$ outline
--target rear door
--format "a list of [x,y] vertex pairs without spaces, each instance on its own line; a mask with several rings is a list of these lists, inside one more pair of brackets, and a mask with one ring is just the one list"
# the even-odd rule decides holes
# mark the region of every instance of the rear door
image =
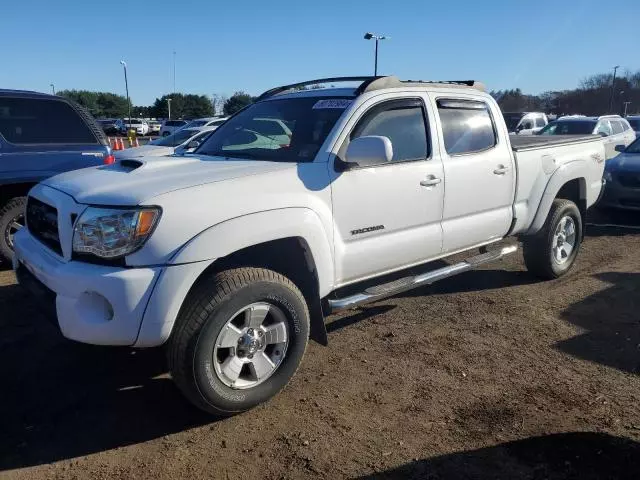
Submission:
[[36,182],[61,172],[102,164],[109,150],[99,139],[96,132],[91,128],[74,108],[66,102],[55,98],[34,98],[18,96],[14,97],[0,97],[0,175],[5,183],[22,182]]
[[508,232],[512,219],[512,209],[515,187],[515,171],[510,144],[496,120],[500,114],[497,105],[470,96],[442,94],[433,97],[433,103],[439,117],[439,133],[446,186],[442,224],[444,252],[453,252],[501,238]]
[[614,135],[613,128],[610,121],[607,119],[602,119],[598,121],[598,122],[594,133],[603,136],[603,142],[605,146],[605,157],[607,160],[612,158],[616,156],[617,152],[615,150],[616,142],[617,138]]

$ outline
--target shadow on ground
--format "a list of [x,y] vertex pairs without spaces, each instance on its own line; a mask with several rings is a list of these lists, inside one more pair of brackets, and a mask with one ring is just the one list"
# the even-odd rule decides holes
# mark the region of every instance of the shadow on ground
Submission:
[[607,272],[596,275],[598,279],[611,284],[611,286],[572,305],[562,312],[562,318],[586,330],[585,333],[559,343],[557,348],[576,357],[616,368],[623,371],[640,374],[640,273]]
[[607,236],[619,236],[636,235],[640,237],[640,212],[611,209],[598,209],[590,209],[587,218],[587,224],[586,235],[590,237]]
[[139,443],[210,422],[211,418],[199,412],[188,404],[165,373],[163,351],[159,349],[133,351],[126,348],[111,348],[82,345],[62,339],[55,327],[46,322],[17,285],[0,287],[0,407],[0,471],[47,463]]
[[416,461],[394,469],[362,477],[361,480],[383,480],[387,479],[456,480],[470,479],[479,480],[546,479],[550,480],[571,479],[581,480],[620,479],[640,479],[640,443],[602,433],[576,432],[570,433],[549,435],[506,443],[492,447],[440,456]]

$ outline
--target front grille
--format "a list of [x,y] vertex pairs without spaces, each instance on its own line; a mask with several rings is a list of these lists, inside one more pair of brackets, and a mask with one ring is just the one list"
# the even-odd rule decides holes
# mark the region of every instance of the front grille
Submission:
[[60,255],[62,255],[62,251],[58,231],[58,214],[57,209],[30,196],[27,203],[26,218],[26,223],[29,231],[34,237]]
[[625,187],[630,188],[640,188],[640,173],[628,174],[619,174],[619,180],[621,184]]

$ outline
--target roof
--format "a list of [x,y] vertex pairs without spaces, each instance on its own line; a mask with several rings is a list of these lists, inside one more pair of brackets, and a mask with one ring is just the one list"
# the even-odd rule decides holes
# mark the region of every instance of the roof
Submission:
[[[404,81],[395,76],[362,76],[358,77],[334,77],[311,80],[273,88],[258,96],[257,101],[263,100],[276,96],[288,94],[314,96],[324,96],[328,90],[330,95],[337,95],[358,96],[365,93],[378,90],[394,88],[419,87],[456,88],[471,88],[485,92],[484,85],[473,80],[432,81],[414,80],[408,80]],[[357,83],[357,87],[350,89],[338,89],[333,85],[337,83]],[[332,86],[329,88],[321,87],[328,84]]]
[[62,97],[45,93],[25,90],[21,90],[3,89],[0,88],[0,96],[6,97],[9,96],[19,96],[25,98],[49,98],[62,99]]

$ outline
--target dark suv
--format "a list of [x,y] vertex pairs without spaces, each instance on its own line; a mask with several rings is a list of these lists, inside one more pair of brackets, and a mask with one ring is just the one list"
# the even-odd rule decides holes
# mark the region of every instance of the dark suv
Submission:
[[63,98],[41,93],[0,89],[0,258],[11,260],[13,249],[13,234],[24,226],[24,213],[27,192],[37,183],[51,176],[67,171],[114,162],[104,133],[91,116],[78,105]]

